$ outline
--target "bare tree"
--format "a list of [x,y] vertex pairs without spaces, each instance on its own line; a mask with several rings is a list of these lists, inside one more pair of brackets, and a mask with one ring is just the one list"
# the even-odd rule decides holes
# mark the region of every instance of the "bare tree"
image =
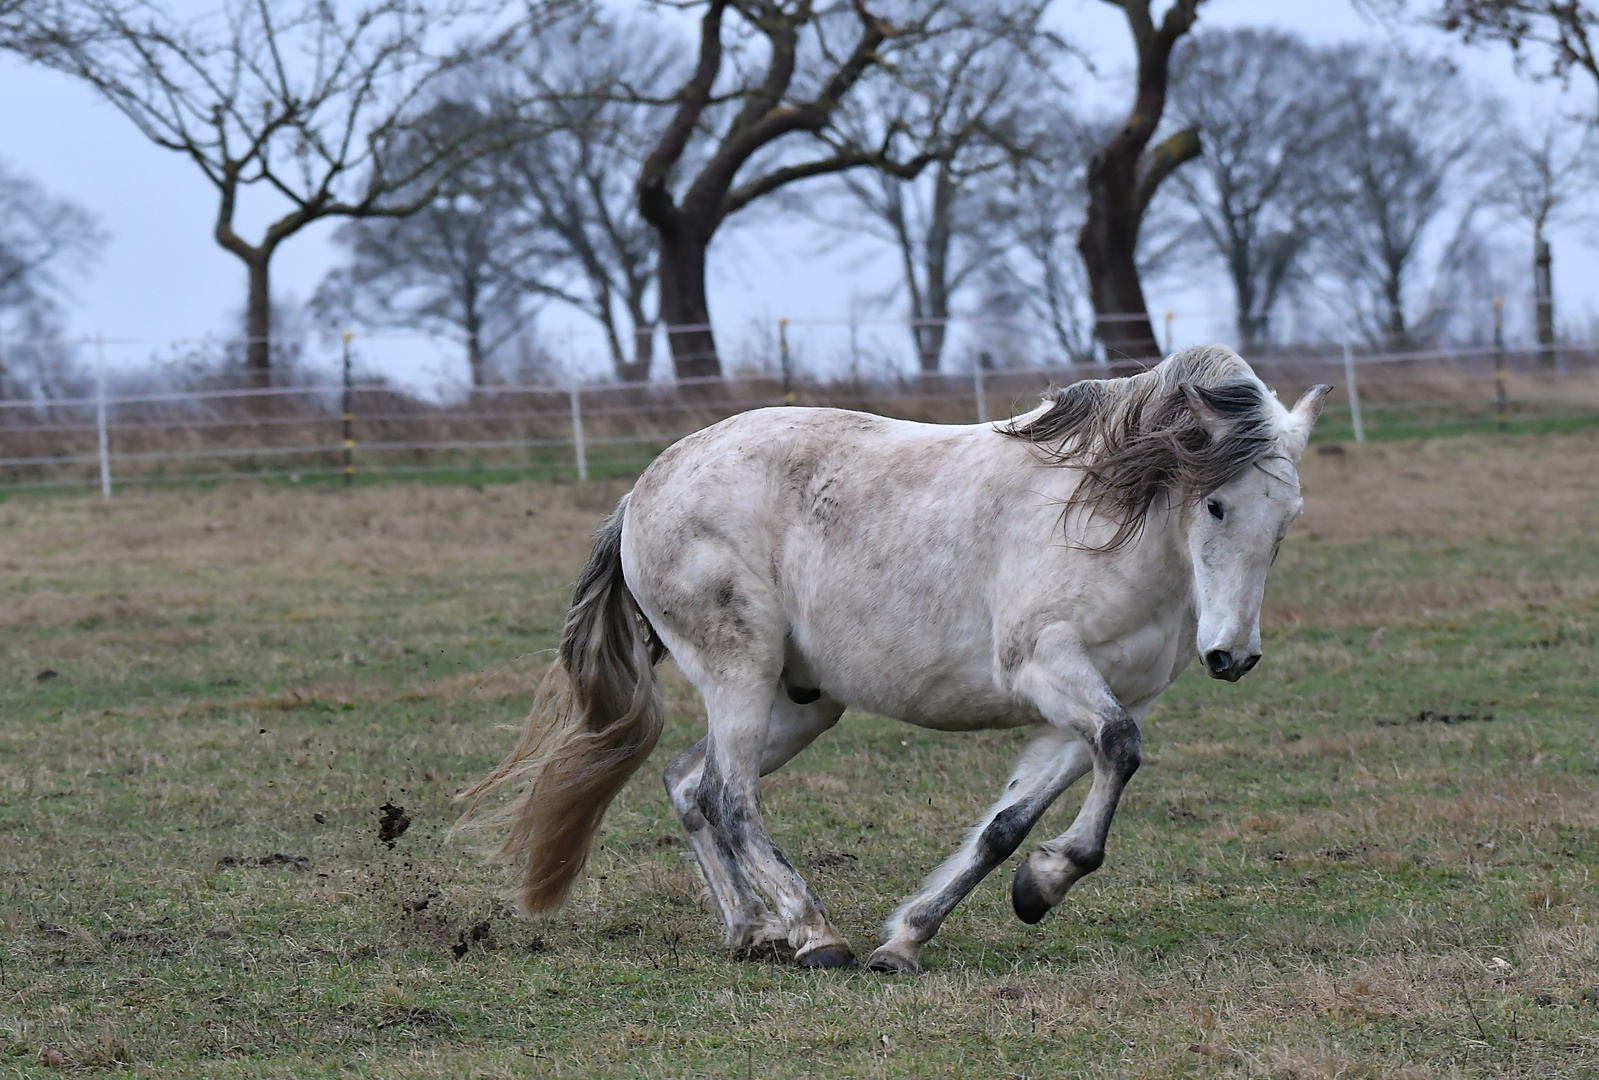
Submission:
[[895,80],[867,88],[842,106],[839,124],[859,142],[895,125],[900,117],[945,109],[948,135],[928,167],[912,178],[890,170],[856,170],[839,178],[848,201],[841,207],[797,193],[786,205],[835,230],[858,236],[866,232],[895,248],[910,309],[910,331],[923,374],[939,371],[955,298],[994,270],[1010,241],[1004,221],[1009,201],[1004,188],[1012,168],[1046,138],[1039,107],[1058,90],[1046,72],[1059,44],[1023,20],[1008,34],[1002,24],[947,35],[936,57],[913,55],[898,65]]
[[1526,55],[1525,50],[1540,49],[1544,51],[1542,74],[1565,79],[1574,68],[1588,72],[1599,89],[1599,64],[1594,45],[1599,36],[1599,7],[1586,0],[1438,0],[1430,15],[1433,22],[1447,30],[1461,34],[1466,41],[1487,40],[1507,43],[1518,55],[1518,59]]
[[52,197],[37,183],[0,166],[0,395],[47,389],[65,355],[56,339],[60,339],[60,302],[68,293],[67,274],[84,270],[105,241],[93,217],[75,204]]
[[1581,200],[1591,187],[1598,158],[1593,127],[1547,119],[1530,138],[1520,130],[1509,133],[1499,174],[1492,188],[1498,204],[1531,229],[1536,338],[1545,348],[1545,362],[1553,364],[1554,322],[1550,229],[1592,215]]
[[[339,228],[334,239],[350,253],[350,264],[328,274],[312,302],[313,310],[325,321],[353,321],[371,326],[404,326],[459,333],[463,337],[472,387],[487,385],[486,359],[524,327],[533,313],[525,280],[554,260],[541,250],[522,210],[520,193],[502,181],[490,156],[457,175],[432,201],[410,217],[351,220]],[[465,123],[479,123],[471,107],[462,105]]]
[[1307,248],[1326,226],[1339,197],[1333,162],[1343,130],[1342,105],[1328,55],[1312,48],[1295,35],[1273,30],[1246,28],[1202,32],[1180,49],[1173,70],[1173,119],[1180,127],[1199,131],[1204,142],[1198,165],[1178,172],[1172,181],[1193,218],[1186,238],[1226,266],[1234,293],[1234,320],[1241,349],[1252,350],[1269,337],[1271,316],[1281,300],[1305,277]]
[[1336,155],[1342,192],[1337,220],[1321,234],[1329,268],[1353,288],[1358,318],[1392,349],[1411,345],[1405,303],[1423,253],[1423,240],[1458,193],[1451,185],[1479,139],[1487,119],[1454,69],[1444,62],[1407,56],[1390,49],[1350,46],[1341,49],[1334,64],[1345,73],[1336,88],[1348,112]]
[[[527,279],[527,287],[571,306],[601,324],[618,380],[632,382],[648,380],[653,357],[657,248],[656,233],[640,214],[634,180],[671,107],[651,102],[667,97],[681,80],[681,65],[664,45],[658,27],[608,24],[594,17],[574,26],[570,36],[543,36],[531,42],[517,66],[534,73],[539,89],[533,121],[536,132],[504,158],[508,178],[523,194],[531,225],[557,264]],[[643,100],[623,100],[603,89],[624,83]]]
[[51,196],[35,182],[0,166],[0,312],[49,303],[65,294],[63,271],[81,270],[104,243],[104,236],[91,214],[74,204]]
[[1033,315],[1047,326],[1061,357],[1070,363],[1085,363],[1094,360],[1094,321],[1085,269],[1076,242],[1084,221],[1087,198],[1087,167],[1095,152],[1109,139],[1103,125],[1081,124],[1069,113],[1062,98],[1035,102],[1034,119],[1041,137],[1031,142],[1028,153],[1011,164],[1003,198],[994,216],[1006,248],[1004,257],[991,268],[984,285],[991,302]]
[[[456,166],[472,157],[476,132],[413,122],[436,83],[459,63],[454,55],[441,55],[430,44],[449,30],[460,10],[453,0],[372,0],[348,5],[315,0],[224,0],[216,14],[197,19],[166,9],[156,0],[37,0],[20,14],[32,33],[27,53],[40,62],[88,82],[156,144],[187,156],[218,192],[215,240],[244,263],[248,273],[247,366],[253,385],[266,386],[271,378],[270,262],[279,245],[314,221],[331,217],[404,217],[430,202]],[[263,189],[281,209],[256,241],[247,240],[235,228],[241,195]]]
[[1124,10],[1138,55],[1134,102],[1125,122],[1091,160],[1087,173],[1088,211],[1077,241],[1089,279],[1099,338],[1111,358],[1147,358],[1159,356],[1159,347],[1149,320],[1137,263],[1139,231],[1146,211],[1160,184],[1183,164],[1200,154],[1199,134],[1191,129],[1180,130],[1150,148],[1149,143],[1159,126],[1166,106],[1169,63],[1173,48],[1194,23],[1201,0],[1174,0],[1157,27],[1148,0],[1105,0]]
[[[676,372],[682,378],[720,374],[706,296],[706,250],[727,217],[790,183],[869,166],[910,178],[935,159],[947,136],[947,104],[940,100],[922,114],[895,117],[893,125],[865,140],[837,124],[840,104],[865,80],[892,79],[897,66],[917,48],[934,46],[950,31],[1035,17],[1042,3],[998,4],[941,0],[894,12],[898,21],[868,11],[866,0],[820,10],[809,0],[709,0],[701,20],[696,68],[673,96],[674,110],[641,169],[638,186],[639,209],[659,237],[661,315],[668,326]],[[684,155],[697,131],[709,131],[705,153],[687,169]]]

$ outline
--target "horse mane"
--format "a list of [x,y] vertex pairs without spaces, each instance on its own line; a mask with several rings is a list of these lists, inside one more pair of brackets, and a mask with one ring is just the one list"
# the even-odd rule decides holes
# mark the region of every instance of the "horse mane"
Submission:
[[1184,349],[1147,371],[1123,378],[1083,380],[1047,392],[1045,408],[1015,419],[998,429],[1002,434],[1029,442],[1047,463],[1077,467],[1084,477],[1067,502],[1062,516],[1079,507],[1117,522],[1117,530],[1100,551],[1123,548],[1140,534],[1151,507],[1164,492],[1189,503],[1230,482],[1276,447],[1278,437],[1264,386],[1242,358],[1227,347],[1212,345]]

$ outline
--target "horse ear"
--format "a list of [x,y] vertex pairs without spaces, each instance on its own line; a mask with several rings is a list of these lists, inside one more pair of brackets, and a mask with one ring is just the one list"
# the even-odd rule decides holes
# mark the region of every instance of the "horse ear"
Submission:
[[1213,439],[1221,438],[1232,423],[1207,403],[1197,387],[1190,383],[1182,383],[1181,389],[1190,410]]
[[1290,411],[1290,426],[1286,436],[1291,457],[1296,461],[1302,455],[1313,427],[1320,415],[1327,397],[1334,388],[1328,384],[1317,384],[1305,392]]

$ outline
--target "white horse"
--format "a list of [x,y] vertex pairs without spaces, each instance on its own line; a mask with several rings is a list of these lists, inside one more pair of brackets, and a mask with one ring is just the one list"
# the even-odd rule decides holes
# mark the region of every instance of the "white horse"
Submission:
[[759,778],[787,763],[851,707],[942,731],[1026,727],[1036,731],[997,801],[964,843],[887,921],[869,968],[913,974],[922,948],[967,893],[1014,851],[1066,787],[1092,771],[1092,788],[1069,831],[1036,847],[1018,866],[1012,889],[1016,915],[1034,924],[1100,863],[1120,793],[1140,763],[1140,720],[1196,653],[1211,676],[1236,682],[1262,655],[1258,622],[1267,570],[1301,503],[1296,466],[1330,386],[1315,386],[1289,411],[1231,350],[1190,348],[1131,378],[1082,381],[1050,393],[1041,407],[1005,422],[956,427],[915,423],[832,409],[776,408],[743,413],[679,441],[653,462],[600,530],[566,618],[560,652],[518,748],[492,773],[460,794],[473,802],[503,783],[522,789],[495,821],[510,830],[497,855],[524,861],[517,901],[528,912],[551,910],[566,899],[609,802],[655,746],[663,720],[652,668],[668,651],[706,701],[708,735],[665,769],[665,782],[734,949],[785,940],[806,967],[853,966],[855,956],[813,892],[772,842],[759,811]]

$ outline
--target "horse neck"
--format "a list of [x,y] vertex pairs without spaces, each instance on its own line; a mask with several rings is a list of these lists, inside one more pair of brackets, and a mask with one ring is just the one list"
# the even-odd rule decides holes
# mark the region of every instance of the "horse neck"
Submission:
[[1152,506],[1140,534],[1127,548],[1128,570],[1137,575],[1149,575],[1149,580],[1168,582],[1172,602],[1192,602],[1194,574],[1183,529],[1183,507],[1169,496]]

